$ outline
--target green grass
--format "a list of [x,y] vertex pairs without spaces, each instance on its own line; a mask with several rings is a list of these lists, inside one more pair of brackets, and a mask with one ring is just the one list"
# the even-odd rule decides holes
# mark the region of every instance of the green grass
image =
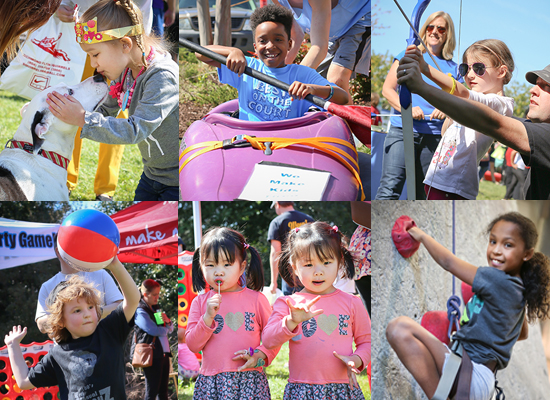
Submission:
[[[135,189],[136,188],[143,169],[142,159],[137,145],[126,145],[124,151],[123,158],[120,169],[118,185],[114,197],[115,200],[133,200]],[[99,143],[84,139],[82,148],[79,181],[77,186],[70,195],[70,200],[95,200],[95,194],[93,189],[98,157]],[[28,101],[11,93],[4,91],[0,91],[0,149],[2,149],[7,141],[12,138],[21,121],[20,112],[21,107]]]
[[476,200],[498,200],[503,199],[506,191],[506,186],[502,185],[495,184],[490,181],[484,180],[480,182],[479,188],[479,192]]
[[[272,400],[282,400],[284,393],[284,389],[288,381],[288,360],[289,352],[288,343],[285,343],[271,365],[266,369],[266,373],[270,388]],[[189,380],[180,381],[179,389],[178,400],[191,400],[193,395],[194,382]],[[365,369],[357,378],[366,400],[370,400],[370,393],[366,371]]]

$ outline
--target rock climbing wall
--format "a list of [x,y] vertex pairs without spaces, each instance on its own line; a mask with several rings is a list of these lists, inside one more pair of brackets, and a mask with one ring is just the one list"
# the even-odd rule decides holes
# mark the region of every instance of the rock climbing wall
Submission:
[[[410,373],[404,368],[386,340],[385,331],[388,322],[397,316],[405,315],[419,322],[426,311],[446,310],[446,302],[453,293],[453,276],[436,264],[423,246],[410,259],[404,259],[396,250],[391,238],[391,230],[396,219],[402,215],[407,215],[414,219],[419,227],[451,250],[453,244],[452,201],[374,201],[372,205],[372,305],[373,309],[372,338],[373,347],[372,400],[401,400],[426,399],[425,395]],[[497,378],[508,400],[522,399],[537,400],[550,398],[550,386],[539,325],[530,325],[529,338],[515,345],[509,367],[498,373]],[[510,211],[524,211],[528,206],[511,201],[455,201],[455,247],[457,256],[475,265],[486,265],[487,238],[485,230],[489,222],[499,214]],[[460,281],[455,279],[456,293],[460,298]],[[533,212],[529,217],[535,219],[537,213]]]

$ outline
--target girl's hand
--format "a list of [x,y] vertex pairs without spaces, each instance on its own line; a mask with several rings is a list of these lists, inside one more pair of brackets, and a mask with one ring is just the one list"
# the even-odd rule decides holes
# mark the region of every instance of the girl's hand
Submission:
[[422,53],[418,47],[414,45],[409,45],[411,46],[408,46],[405,53],[405,57],[407,57],[417,62],[418,62],[421,72],[425,75],[429,75],[429,66],[425,61],[423,56]]
[[350,389],[353,390],[353,387],[359,388],[358,382],[356,376],[358,374],[361,372],[357,369],[354,359],[358,356],[350,356],[352,357],[340,355],[334,350],[333,355],[342,361],[346,365],[347,369],[347,373],[349,380]]
[[414,226],[407,231],[412,238],[420,242],[424,233],[421,229],[415,226]]
[[441,120],[446,118],[446,116],[444,113],[437,109],[434,109],[431,114],[430,120],[441,119]]
[[247,63],[245,56],[241,50],[235,48],[231,51],[227,57],[226,65],[228,69],[235,73],[237,73],[239,77],[244,73]]
[[294,323],[299,324],[304,321],[310,320],[310,319],[323,313],[324,311],[320,309],[313,311],[310,310],[311,306],[317,302],[322,296],[317,296],[317,297],[308,302],[304,304],[302,303],[295,306],[291,303],[289,297],[285,300],[290,310],[291,319]]
[[4,341],[6,345],[18,345],[25,336],[27,332],[27,328],[25,326],[22,330],[20,325],[18,326],[13,326],[13,328],[5,337]]
[[265,359],[267,358],[266,354],[259,350],[254,350],[254,354],[250,357],[249,349],[244,349],[246,350],[241,350],[234,353],[236,356],[232,358],[233,361],[246,360],[245,364],[238,368],[239,372],[246,369],[254,368],[259,367],[265,365]]
[[72,96],[68,95],[61,95],[60,93],[53,91],[47,95],[46,101],[49,106],[49,109],[55,117],[68,124],[83,127],[85,123],[85,111],[81,104]]
[[311,86],[297,81],[294,81],[290,86],[288,92],[292,97],[292,101],[293,100],[297,99],[302,100],[309,94],[313,94],[314,90],[315,89]]
[[207,305],[206,316],[211,319],[214,319],[220,307],[222,299],[221,295],[216,293],[211,297],[207,300]]

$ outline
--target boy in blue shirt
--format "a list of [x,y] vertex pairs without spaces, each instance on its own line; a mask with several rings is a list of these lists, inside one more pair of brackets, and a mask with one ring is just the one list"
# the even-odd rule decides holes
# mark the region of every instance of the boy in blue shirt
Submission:
[[[251,17],[251,26],[254,33],[254,48],[259,59],[244,56],[243,52],[237,48],[221,46],[207,46],[210,50],[227,57],[227,66],[196,53],[198,59],[210,65],[217,67],[220,82],[229,84],[239,90],[239,118],[243,120],[258,121],[273,121],[301,117],[313,103],[303,100],[307,94],[313,94],[337,104],[346,105],[350,96],[342,89],[330,83],[314,70],[308,67],[294,64],[286,65],[285,58],[292,44],[290,35],[293,19],[292,12],[282,7],[274,5],[268,5],[254,11]],[[247,66],[291,85],[288,93],[256,79],[242,74]]]

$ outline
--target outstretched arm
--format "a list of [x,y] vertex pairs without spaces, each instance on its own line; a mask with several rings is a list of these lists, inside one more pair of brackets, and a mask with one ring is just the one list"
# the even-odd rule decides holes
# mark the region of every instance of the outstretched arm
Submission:
[[407,232],[416,240],[423,244],[433,258],[441,267],[455,276],[467,284],[472,285],[475,275],[477,271],[477,267],[457,257],[449,250],[439,243],[433,238],[417,227],[412,227]]
[[130,321],[134,315],[140,300],[140,293],[134,281],[116,256],[109,266],[105,267],[111,271],[119,284],[124,297],[123,306],[124,313],[127,321]]
[[525,155],[530,155],[530,147],[526,129],[522,122],[498,113],[487,106],[471,100],[456,97],[425,83],[422,78],[418,62],[410,57],[404,57],[401,61],[398,70],[398,83],[407,85],[410,91],[419,95],[458,123],[489,136]]
[[20,346],[21,341],[27,333],[27,327],[21,329],[21,326],[15,327],[6,335],[4,340],[7,347],[12,370],[17,384],[21,390],[31,389],[35,387],[28,379],[28,372],[29,370],[24,359]]

